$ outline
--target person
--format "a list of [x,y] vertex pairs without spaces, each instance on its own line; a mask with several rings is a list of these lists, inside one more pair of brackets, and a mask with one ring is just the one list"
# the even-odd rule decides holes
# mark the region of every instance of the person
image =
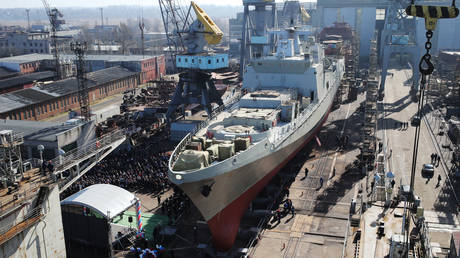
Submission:
[[159,194],[158,193],[157,197],[158,207],[161,203],[161,195]]
[[278,224],[281,223],[281,214],[280,209],[277,209],[275,213],[275,219],[276,219]]
[[391,182],[391,187],[394,188],[395,182],[395,181],[393,178]]
[[286,185],[285,189],[286,197],[289,198],[289,193],[290,195],[289,189]]
[[349,137],[348,135],[345,135],[343,147],[346,147],[348,145]]
[[438,167],[440,163],[440,159],[441,159],[439,155],[437,155],[436,162],[436,167]]
[[304,171],[305,171],[305,178],[307,178],[308,174],[309,171],[307,167],[306,167]]
[[431,164],[434,164],[435,155],[433,152],[431,155]]
[[323,184],[323,179],[321,176],[319,180],[320,184],[320,188],[322,188]]
[[197,243],[198,237],[197,226],[194,226],[193,229],[194,239],[194,243]]
[[47,166],[47,162],[44,162],[43,160],[42,165],[42,171],[43,175],[46,175]]
[[47,167],[50,173],[54,172],[54,166],[51,161],[48,161],[48,163]]
[[291,203],[291,208],[290,206],[292,216],[295,216],[295,208]]
[[372,192],[375,185],[375,181],[373,179],[371,182],[371,188]]

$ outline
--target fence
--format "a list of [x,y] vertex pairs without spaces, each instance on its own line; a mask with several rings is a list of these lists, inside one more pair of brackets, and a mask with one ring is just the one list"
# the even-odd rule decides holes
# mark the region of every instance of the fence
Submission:
[[229,102],[224,105],[219,106],[219,107],[212,111],[210,116],[204,121],[198,124],[191,132],[186,135],[176,147],[174,151],[171,156],[169,166],[172,170],[172,166],[177,159],[179,155],[181,150],[191,141],[192,135],[196,134],[198,131],[208,126],[211,121],[221,112],[225,109],[230,107],[232,106],[241,99],[241,94],[237,94],[237,96],[233,97]]

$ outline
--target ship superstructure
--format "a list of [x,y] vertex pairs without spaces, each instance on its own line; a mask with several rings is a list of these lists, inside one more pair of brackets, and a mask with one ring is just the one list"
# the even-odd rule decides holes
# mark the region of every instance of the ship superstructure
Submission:
[[321,127],[328,115],[344,71],[344,58],[324,56],[324,46],[316,42],[309,30],[302,30],[292,27],[287,29],[269,31],[278,37],[277,51],[273,55],[252,60],[245,69],[242,93],[216,112],[200,125],[196,133],[187,135],[177,146],[172,155],[169,164],[169,176],[171,181],[178,185],[192,200],[208,223],[212,233],[214,246],[220,250],[228,250],[233,244],[238,230],[241,217],[251,202],[277,172],[304,146],[312,139]]

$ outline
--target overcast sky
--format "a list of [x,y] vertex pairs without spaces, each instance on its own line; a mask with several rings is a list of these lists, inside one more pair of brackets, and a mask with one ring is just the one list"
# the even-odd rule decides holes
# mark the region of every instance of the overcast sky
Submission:
[[[49,6],[58,7],[95,7],[99,6],[120,5],[129,5],[158,6],[158,0],[48,0]],[[39,8],[43,7],[41,0],[0,0],[1,3],[0,8]],[[219,5],[231,5],[242,6],[242,0],[195,0],[196,3],[204,5],[208,4]],[[183,3],[187,3],[189,1],[182,0]]]

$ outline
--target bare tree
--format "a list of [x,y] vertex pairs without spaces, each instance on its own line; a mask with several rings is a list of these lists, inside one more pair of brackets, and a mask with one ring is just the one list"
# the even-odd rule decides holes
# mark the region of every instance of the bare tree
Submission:
[[120,23],[118,35],[117,41],[119,42],[121,46],[121,50],[122,54],[126,54],[130,44],[132,43],[133,35],[133,31],[128,27],[126,23]]

